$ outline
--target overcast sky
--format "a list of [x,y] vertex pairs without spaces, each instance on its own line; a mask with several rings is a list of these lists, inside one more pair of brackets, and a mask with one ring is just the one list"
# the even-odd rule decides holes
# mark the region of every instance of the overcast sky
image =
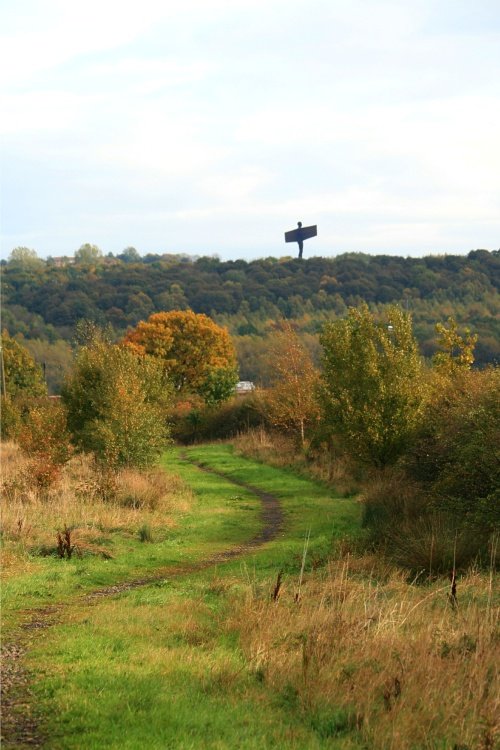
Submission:
[[304,254],[329,256],[348,251],[410,255],[465,252],[478,248],[500,248],[500,0],[162,0],[1,0],[0,65],[2,79],[2,258],[18,245],[34,248],[40,256],[70,254],[87,241],[116,254],[131,244],[140,252],[210,254],[232,259],[295,254],[295,246],[285,245],[283,233],[301,222],[318,225],[318,237],[307,241]]

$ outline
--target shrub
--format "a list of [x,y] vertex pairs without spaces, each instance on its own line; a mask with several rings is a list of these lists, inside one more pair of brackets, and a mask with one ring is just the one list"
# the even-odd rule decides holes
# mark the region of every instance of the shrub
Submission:
[[62,405],[56,401],[45,399],[38,399],[26,404],[22,423],[17,431],[17,440],[24,453],[29,456],[31,460],[30,475],[34,483],[40,487],[48,487],[56,482],[59,477],[61,469],[69,460],[72,454],[69,435],[66,424],[66,412]]
[[489,530],[479,527],[469,528],[459,516],[440,508],[435,496],[421,484],[409,478],[401,471],[387,470],[371,477],[361,498],[364,506],[363,523],[368,528],[372,540],[384,549],[391,559],[399,565],[414,572],[441,573],[464,568],[476,561],[489,562]]
[[434,506],[441,511],[446,511],[470,527],[477,527],[494,531],[500,527],[500,507],[499,498],[500,476],[500,398],[500,371],[497,367],[482,371],[459,372],[453,379],[440,381],[440,388],[428,404],[416,433],[411,449],[405,459],[405,468],[410,477],[418,480],[435,499]]
[[172,392],[160,364],[147,355],[139,356],[129,349],[108,343],[96,334],[91,341],[79,350],[73,371],[62,390],[62,396],[68,410],[68,423],[76,446],[81,450],[94,453],[98,460],[107,466],[115,468],[129,466],[145,467],[155,462],[168,440],[169,432],[165,417],[166,409]]
[[16,439],[21,424],[21,414],[18,406],[12,399],[2,396],[0,402],[0,422],[1,436],[2,440]]
[[188,409],[177,408],[172,418],[172,428],[173,436],[181,442],[187,444],[200,440],[220,440],[233,438],[264,422],[257,399],[254,395],[244,397],[237,397],[217,407],[212,408],[194,407]]

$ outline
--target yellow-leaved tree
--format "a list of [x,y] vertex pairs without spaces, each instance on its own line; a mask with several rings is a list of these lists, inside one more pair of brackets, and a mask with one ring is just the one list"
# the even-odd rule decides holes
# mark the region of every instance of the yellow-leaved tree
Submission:
[[269,420],[277,427],[292,432],[298,439],[303,448],[305,444],[307,429],[319,421],[319,407],[316,397],[316,391],[318,383],[318,373],[312,362],[309,353],[302,344],[295,329],[289,321],[284,321],[280,324],[272,349],[272,363],[275,375],[273,386],[269,389],[266,400],[266,409]]
[[438,373],[447,377],[452,377],[465,371],[469,370],[474,362],[474,351],[478,336],[472,333],[466,327],[462,336],[459,332],[457,323],[452,317],[448,317],[448,327],[438,322],[435,327],[438,335],[438,342],[440,349],[434,356],[433,361],[434,368]]
[[124,344],[139,354],[147,354],[162,360],[166,371],[177,392],[184,394],[199,394],[209,406],[226,400],[233,392],[238,378],[236,355],[234,346],[227,330],[205,315],[188,310],[154,313],[146,321],[142,321],[124,337]]

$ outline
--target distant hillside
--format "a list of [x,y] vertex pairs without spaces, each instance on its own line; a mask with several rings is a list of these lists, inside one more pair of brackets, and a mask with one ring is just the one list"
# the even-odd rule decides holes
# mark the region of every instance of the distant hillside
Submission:
[[352,253],[331,258],[289,259],[268,258],[254,261],[221,261],[213,257],[162,256],[150,255],[141,259],[99,258],[87,263],[73,259],[35,260],[2,262],[3,325],[12,335],[22,334],[27,338],[53,341],[72,338],[76,321],[85,318],[112,325],[118,335],[155,311],[188,308],[208,314],[228,326],[232,334],[243,339],[265,336],[274,322],[281,317],[296,319],[303,334],[315,334],[325,320],[345,314],[346,307],[365,300],[372,305],[400,304],[413,312],[416,331],[425,355],[432,353],[434,345],[434,323],[451,315],[479,334],[478,361],[482,364],[498,360],[500,353],[500,328],[499,317],[500,251],[475,250],[466,256],[451,255],[410,258]]

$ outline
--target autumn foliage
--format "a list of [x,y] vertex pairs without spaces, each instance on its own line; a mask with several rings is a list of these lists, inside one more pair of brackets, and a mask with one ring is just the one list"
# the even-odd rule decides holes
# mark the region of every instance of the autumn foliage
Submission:
[[226,399],[231,393],[237,380],[236,357],[234,346],[226,329],[219,326],[205,314],[196,314],[189,310],[156,313],[150,316],[147,321],[141,321],[134,330],[128,333],[124,340],[125,345],[139,354],[147,354],[162,360],[168,377],[178,392],[200,394],[208,404],[212,399],[215,404]]
[[319,421],[319,407],[316,395],[319,375],[312,362],[309,354],[302,344],[292,324],[283,320],[276,335],[272,355],[272,362],[275,375],[275,381],[272,388],[268,391],[266,402],[267,415],[270,422],[281,429],[290,430],[304,447],[307,429]]
[[42,488],[47,488],[56,483],[59,478],[61,470],[71,457],[72,453],[66,421],[66,414],[62,405],[56,401],[46,399],[33,399],[31,403],[24,405],[23,419],[16,437],[20,447],[30,460],[29,469],[30,477],[35,486]]

